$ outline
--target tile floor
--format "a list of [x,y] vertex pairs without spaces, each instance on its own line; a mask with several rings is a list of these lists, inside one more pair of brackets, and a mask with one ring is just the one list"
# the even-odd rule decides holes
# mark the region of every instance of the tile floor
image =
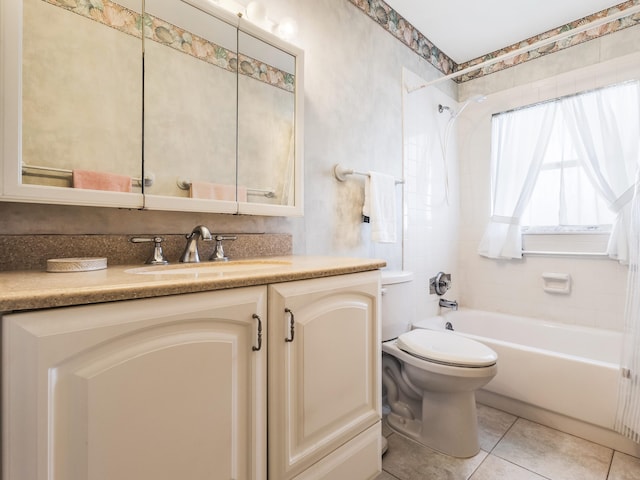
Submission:
[[387,426],[383,427],[383,434],[388,438],[388,449],[383,458],[383,471],[375,480],[640,480],[640,459],[486,406],[478,405],[478,413],[481,451],[474,457],[467,459],[459,459],[443,455],[391,431]]

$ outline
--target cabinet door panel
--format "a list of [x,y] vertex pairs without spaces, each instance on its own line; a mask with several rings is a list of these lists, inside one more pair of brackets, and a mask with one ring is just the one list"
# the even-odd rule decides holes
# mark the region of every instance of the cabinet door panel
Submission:
[[334,480],[338,479],[361,480],[375,479],[381,471],[381,457],[380,453],[381,431],[381,424],[377,423],[309,468],[295,478],[294,480]]
[[217,292],[9,315],[3,318],[4,352],[12,358],[5,380],[9,401],[4,404],[4,443],[9,464],[7,479],[43,479],[86,480],[151,478],[158,480],[181,478],[198,479],[265,479],[265,417],[266,364],[264,350],[257,352],[251,350],[257,339],[255,312],[264,318],[266,288],[257,287],[223,292]]
[[[380,402],[378,304],[378,272],[366,273],[280,284],[269,287],[269,313],[270,317],[269,354],[270,369],[269,390],[270,407],[269,426],[270,477],[284,480],[291,478],[380,420]],[[294,314],[294,340],[288,343],[284,338],[291,338],[290,316],[285,307]]]
[[[168,329],[153,329],[111,342],[50,369],[52,398],[50,404],[54,450],[54,470],[57,478],[74,479],[146,478],[173,479],[188,471],[196,478],[237,478],[236,466],[231,461],[244,446],[239,444],[238,431],[247,432],[246,418],[234,418],[228,414],[236,408],[231,404],[233,397],[239,397],[239,409],[246,409],[246,400],[238,389],[242,381],[239,375],[246,370],[246,359],[238,353],[240,344],[247,344],[246,334],[240,325],[224,333],[213,332],[207,325],[180,324]],[[236,366],[236,358],[243,360]]]
[[296,366],[304,366],[297,372],[301,375],[298,380],[302,388],[297,391],[294,401],[298,406],[304,406],[304,430],[297,433],[304,449],[315,443],[330,431],[338,429],[336,423],[341,424],[346,420],[356,419],[370,411],[373,403],[370,372],[372,360],[369,348],[373,331],[370,324],[372,303],[366,299],[354,299],[352,294],[327,296],[305,307],[295,308],[296,315],[299,320],[300,348],[292,348],[297,355],[293,361]]

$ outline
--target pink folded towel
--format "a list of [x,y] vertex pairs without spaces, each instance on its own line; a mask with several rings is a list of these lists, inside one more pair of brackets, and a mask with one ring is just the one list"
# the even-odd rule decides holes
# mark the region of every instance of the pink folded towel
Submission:
[[[191,182],[190,195],[191,198],[236,201],[236,185],[218,184],[208,182],[196,181]],[[239,186],[237,189],[238,201],[245,202],[247,201],[247,191],[246,187]]]
[[132,192],[132,180],[130,176],[111,173],[74,169],[72,172],[74,188],[100,190],[122,192]]
[[237,197],[238,195],[237,201],[240,202],[247,202],[247,187],[242,186],[238,186],[237,189]]

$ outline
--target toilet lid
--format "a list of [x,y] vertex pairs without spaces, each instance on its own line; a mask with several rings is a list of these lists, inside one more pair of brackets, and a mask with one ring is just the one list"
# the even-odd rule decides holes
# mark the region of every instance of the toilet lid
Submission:
[[484,367],[494,365],[497,360],[497,354],[492,349],[481,343],[451,332],[420,329],[415,329],[400,335],[397,340],[397,347],[412,355],[434,362],[458,366],[475,367]]

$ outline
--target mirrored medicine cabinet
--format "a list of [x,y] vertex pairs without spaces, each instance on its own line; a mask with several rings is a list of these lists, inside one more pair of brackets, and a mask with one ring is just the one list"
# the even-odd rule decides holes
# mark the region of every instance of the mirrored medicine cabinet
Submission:
[[241,18],[220,9],[207,0],[144,0],[126,0],[3,0],[1,9],[2,57],[3,144],[0,199],[11,201],[262,215],[302,215],[303,105],[303,51]]

